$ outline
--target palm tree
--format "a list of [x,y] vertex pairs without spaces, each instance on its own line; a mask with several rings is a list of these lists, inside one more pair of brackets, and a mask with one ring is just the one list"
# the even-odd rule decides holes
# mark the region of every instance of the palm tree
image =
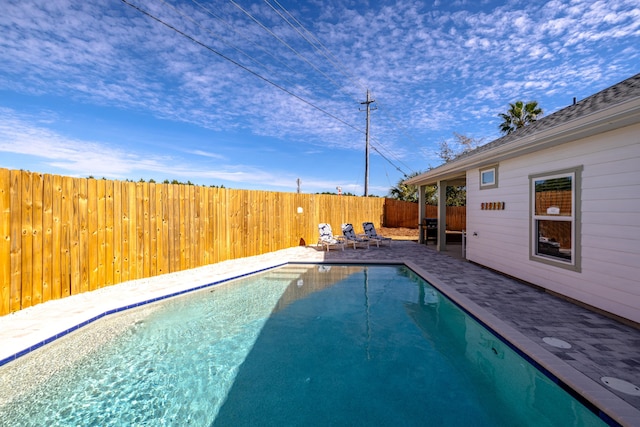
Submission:
[[423,172],[417,171],[405,176],[399,180],[396,186],[391,188],[388,195],[391,198],[403,201],[416,202],[418,201],[418,186],[404,184],[404,180],[417,176]]
[[530,101],[525,104],[523,101],[517,101],[514,103],[509,103],[510,109],[505,113],[498,114],[504,120],[500,125],[500,129],[503,134],[509,134],[524,126],[537,120],[538,116],[543,114],[543,110],[538,105],[537,101]]

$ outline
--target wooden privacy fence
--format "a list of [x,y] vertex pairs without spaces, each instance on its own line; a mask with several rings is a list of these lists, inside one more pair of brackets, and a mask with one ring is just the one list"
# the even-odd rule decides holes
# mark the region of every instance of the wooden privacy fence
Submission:
[[[466,206],[446,206],[446,229],[450,231],[459,231],[466,230]],[[437,218],[437,206],[427,205],[425,213],[427,218]]]
[[0,316],[49,300],[57,299],[123,282],[197,267],[226,260],[256,255],[302,244],[315,244],[318,236],[317,223],[328,222],[339,235],[341,222],[351,222],[359,233],[363,221],[372,221],[377,227],[383,224],[385,199],[225,189],[188,185],[129,182],[75,178],[13,170],[0,169]]
[[385,217],[384,225],[387,227],[396,227],[417,228],[419,223],[418,218],[418,203],[397,200],[395,199],[388,199],[385,204],[384,209],[384,219]]
[[[418,203],[409,202],[392,199],[387,199],[384,208],[384,225],[387,227],[397,227],[418,228],[419,221]],[[447,230],[454,231],[461,231],[466,229],[466,207],[462,206],[446,206],[446,220]],[[427,218],[437,218],[437,206],[427,205],[425,212]]]

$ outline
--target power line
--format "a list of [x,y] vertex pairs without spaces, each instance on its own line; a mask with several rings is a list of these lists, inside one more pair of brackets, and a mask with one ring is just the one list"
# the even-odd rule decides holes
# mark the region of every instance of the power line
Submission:
[[[341,73],[352,83],[364,90],[368,89],[357,79],[352,76],[338,60],[320,40],[312,33],[296,18],[283,6],[276,0],[273,0],[302,30],[305,33],[309,35],[309,38],[302,33],[297,27],[292,24],[270,4],[268,0],[264,0],[285,22],[301,35],[301,37],[305,40],[324,57]],[[314,41],[308,39],[310,38]]]
[[[367,133],[362,130],[324,109],[307,100],[288,89],[229,57],[201,41],[159,18],[151,13],[132,3],[127,0],[120,0],[125,4],[196,44],[200,46],[267,83],[315,109],[359,133]],[[314,69],[322,74],[331,82],[336,86],[340,87],[336,82],[312,64],[298,52],[262,24],[254,17],[243,9],[232,0],[229,1],[242,11],[261,27],[299,56]],[[221,39],[210,31],[204,28],[192,18],[185,15],[172,6],[168,5],[178,12],[185,18],[189,20],[228,46],[234,49],[258,64],[269,70],[269,67],[244,52],[240,49],[233,46]],[[393,166],[401,173],[405,175],[407,174],[381,152],[377,147],[371,145],[371,148],[377,153],[386,161]],[[192,1],[202,7],[195,0]],[[165,4],[167,4],[164,0],[160,0]],[[305,38],[312,46],[314,45]]]
[[296,73],[297,71],[288,65],[281,61],[269,51],[253,41],[246,37],[240,32],[238,31],[229,23],[196,0],[190,0],[199,7],[206,13],[221,22],[226,26],[234,33],[241,38],[254,46],[262,52],[270,57],[279,64],[283,66],[293,73]]
[[[283,6],[276,0],[272,0],[276,4],[306,33],[313,39],[313,41],[301,33],[299,29],[295,26],[272,6],[268,0],[264,0],[281,18],[299,34],[315,49],[319,52],[340,72],[351,82],[361,87],[366,89],[363,85],[348,72],[343,65],[339,64],[337,59],[322,43],[316,36],[312,33]],[[407,174],[385,156],[371,144],[370,147],[405,176],[407,176]],[[408,169],[413,172],[412,168],[408,166],[387,149],[378,141],[377,141],[380,145],[380,147],[386,151],[390,156],[395,158],[397,162],[401,163]],[[393,124],[397,127],[396,123]],[[320,49],[317,45],[321,47]]]
[[363,131],[318,106],[283,87],[254,71],[232,59],[220,52],[180,30],[143,9],[133,4],[126,0],[120,0],[124,3],[136,10],[184,37],[226,60],[248,72],[258,78],[295,98],[328,116],[353,129],[359,132],[364,132]]
[[[164,0],[158,0],[162,3],[173,9],[173,10],[184,18],[190,21],[195,25],[225,45],[236,51],[250,60],[254,62],[268,71],[274,74],[276,74],[272,68],[245,52],[241,49],[222,39],[222,37],[205,28],[193,18],[180,11],[174,6],[168,3]],[[258,45],[254,43],[255,46],[267,53],[276,61],[295,73],[296,71],[286,65]],[[191,0],[196,4],[202,8],[205,12],[209,12],[208,10],[199,4],[196,0]],[[283,78],[283,80],[293,86],[295,86],[295,84],[286,78]],[[210,14],[218,19],[221,19],[213,14]],[[245,38],[246,41],[251,41]],[[222,22],[226,24],[223,20]]]
[[[360,87],[367,90],[358,79],[354,78],[345,68],[343,65],[339,64],[337,59],[322,43],[316,36],[312,33],[283,6],[276,0],[272,1],[279,6],[303,31],[309,35],[309,37],[305,36],[301,31],[271,5],[268,0],[264,0],[274,11],[306,41],[324,57],[341,73],[351,82]],[[413,172],[412,168],[407,165],[396,156],[390,152],[378,141],[377,141],[386,152],[397,161]],[[377,150],[374,150],[379,154],[389,163],[406,176],[408,175],[394,164]],[[406,136],[407,135],[404,128],[400,128]],[[395,121],[393,121],[394,126],[399,127]],[[409,135],[409,139],[413,139]]]
[[[283,6],[276,0],[272,1],[281,8],[309,37],[306,36],[295,26],[272,6],[269,2],[269,0],[264,0],[283,20],[297,32],[315,49],[323,56],[340,72],[351,82],[360,87],[364,90],[368,90],[361,82],[345,69],[344,65],[340,64],[338,60],[323,43]],[[407,134],[405,127],[399,125],[392,115],[390,118],[394,126],[398,128],[411,140],[416,141],[412,136]],[[406,167],[411,170],[411,168],[394,155],[385,149],[389,154]],[[400,169],[392,164],[396,169]]]
[[305,57],[294,48],[287,43],[260,22],[252,15],[233,0],[229,0],[231,3],[244,13],[263,29],[295,54],[306,63],[332,83],[337,87],[339,87],[338,83],[336,82],[328,75],[313,64]]

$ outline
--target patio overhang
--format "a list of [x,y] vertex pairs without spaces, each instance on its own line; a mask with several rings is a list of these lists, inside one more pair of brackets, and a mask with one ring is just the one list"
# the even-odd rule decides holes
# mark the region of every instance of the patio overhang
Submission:
[[[640,98],[630,89],[630,97],[625,98],[624,94],[612,93],[609,98],[597,94],[580,103],[568,107],[516,131],[461,155],[453,160],[419,175],[403,181],[407,185],[415,185],[419,187],[419,217],[424,218],[425,210],[425,186],[435,185],[438,187],[438,200],[445,200],[447,186],[465,186],[467,173],[472,170],[496,164],[502,161],[522,156],[631,125],[640,123]],[[446,206],[438,205],[438,250],[445,250],[445,229],[439,224],[445,224]]]
[[[425,197],[426,187],[433,185],[437,187],[437,200],[447,200],[446,192],[448,187],[459,186],[466,186],[466,171],[459,171],[455,173],[435,174],[412,185],[418,185],[419,189],[418,193],[419,217],[420,221],[426,217],[426,204]],[[437,251],[441,252],[446,250],[446,204],[440,203],[439,202],[437,212]],[[425,243],[425,233],[420,233],[419,243]],[[408,180],[404,182],[407,183],[412,180]]]

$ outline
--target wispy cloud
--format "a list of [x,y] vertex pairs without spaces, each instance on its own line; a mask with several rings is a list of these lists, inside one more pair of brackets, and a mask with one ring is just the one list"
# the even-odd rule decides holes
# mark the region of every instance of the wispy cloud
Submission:
[[[368,88],[381,107],[373,113],[372,128],[376,143],[401,160],[417,162],[415,152],[423,153],[422,162],[431,160],[437,143],[457,132],[477,137],[496,136],[495,116],[516,99],[536,99],[549,112],[568,104],[573,96],[582,97],[637,72],[640,61],[640,10],[636,0],[517,2],[512,0],[495,7],[469,2],[423,2],[400,0],[371,4],[359,1],[303,2],[288,11],[305,27],[294,29],[263,2],[236,1],[244,10],[222,1],[207,10],[194,2],[130,1],[191,39],[122,3],[27,0],[5,4],[0,19],[0,89],[35,95],[51,95],[93,105],[148,113],[158,118],[220,132],[246,132],[261,137],[295,141],[311,152],[335,149],[361,151],[365,123],[361,103]],[[130,153],[121,147],[66,138],[43,125],[35,128],[11,116],[2,122],[0,150],[39,156],[53,164],[82,174],[124,176],[135,170],[160,171],[176,159]],[[226,168],[215,177],[237,182],[252,179],[279,180],[255,170],[246,175]],[[224,153],[183,146],[184,152],[215,161],[232,161]],[[187,167],[185,173],[204,173]]]
[[[58,169],[64,170],[75,176],[92,176],[119,179],[129,179],[136,174],[144,174],[141,178],[148,178],[149,175],[174,179],[197,181],[199,180],[226,181],[242,184],[249,184],[257,182],[266,182],[275,187],[291,187],[295,177],[265,171],[246,164],[226,165],[220,162],[215,168],[197,167],[187,163],[184,159],[169,155],[161,156],[146,152],[138,152],[102,142],[73,139],[54,132],[46,128],[35,126],[29,123],[37,120],[19,116],[11,110],[0,108],[3,119],[0,123],[0,152],[32,156],[42,163]],[[225,156],[201,150],[193,150],[191,154],[223,161]]]
[[159,171],[166,170],[172,159],[158,156],[139,155],[105,143],[68,138],[43,127],[31,125],[29,121],[17,116],[12,110],[0,109],[3,119],[0,123],[0,152],[32,156],[51,166],[69,171],[75,175],[84,176],[92,175],[119,178],[129,178],[134,171]]

